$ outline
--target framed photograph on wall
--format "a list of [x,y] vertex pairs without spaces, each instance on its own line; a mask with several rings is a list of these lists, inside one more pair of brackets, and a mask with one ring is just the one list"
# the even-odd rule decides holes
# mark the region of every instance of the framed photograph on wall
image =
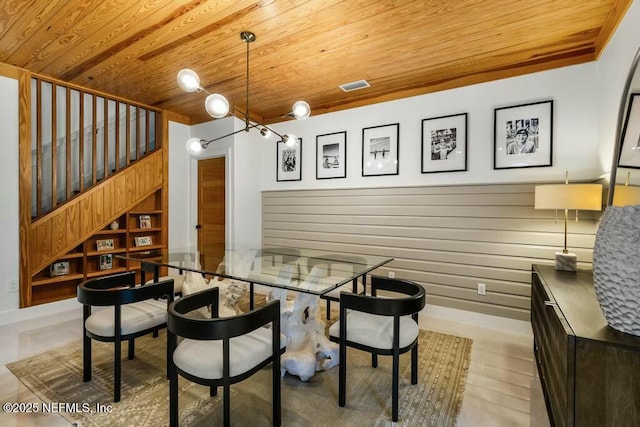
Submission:
[[623,167],[640,169],[640,93],[631,93],[630,98],[622,134],[622,142],[618,166]]
[[467,171],[467,112],[462,114],[443,116],[425,119],[422,120],[422,162],[421,173],[427,173],[444,172]]
[[363,128],[362,145],[362,176],[398,175],[399,171],[399,123]]
[[552,166],[553,111],[553,100],[499,108],[494,109],[494,169],[503,169]]
[[316,179],[346,178],[346,131],[328,134],[316,135]]
[[278,182],[283,181],[300,181],[301,177],[302,157],[301,158],[302,144],[302,138],[298,138],[296,143],[292,146],[288,146],[282,141],[277,141],[277,168],[276,179]]

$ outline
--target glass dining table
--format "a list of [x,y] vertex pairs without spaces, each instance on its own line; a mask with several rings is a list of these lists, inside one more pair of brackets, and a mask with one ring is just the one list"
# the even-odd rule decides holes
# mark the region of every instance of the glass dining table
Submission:
[[[318,301],[321,296],[351,282],[353,292],[357,292],[359,277],[366,288],[366,274],[390,262],[392,258],[377,256],[343,253],[287,247],[262,247],[264,248],[232,249],[215,248],[200,252],[193,250],[156,250],[132,252],[116,255],[121,259],[140,264],[142,283],[146,283],[146,274],[152,274],[155,282],[170,269],[188,276],[193,273],[249,284],[249,309],[254,309],[254,285],[268,286],[270,297],[281,301],[281,331],[287,338],[287,351],[281,356],[281,369],[306,381],[318,371],[327,370],[339,364],[339,349],[337,344],[329,341],[325,334],[325,321],[318,316]],[[289,291],[296,291],[293,301],[286,296]]]
[[162,268],[171,268],[177,270],[179,274],[189,271],[199,273],[205,276],[212,276],[232,279],[248,283],[250,287],[250,309],[253,309],[254,285],[260,285],[321,296],[339,287],[351,282],[355,291],[359,277],[366,285],[366,274],[390,262],[393,258],[370,255],[355,254],[288,247],[266,247],[262,248],[242,248],[226,249],[216,248],[201,252],[191,249],[169,249],[141,251],[115,255],[117,258],[140,263],[143,284],[148,273],[156,282],[161,275]]

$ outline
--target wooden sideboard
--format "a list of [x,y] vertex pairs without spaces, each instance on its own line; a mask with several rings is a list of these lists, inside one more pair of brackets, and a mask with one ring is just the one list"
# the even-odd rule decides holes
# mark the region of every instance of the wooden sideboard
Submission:
[[616,426],[640,426],[640,337],[616,331],[606,324],[594,291],[592,271],[582,270],[575,272],[558,271],[552,266],[534,265],[532,269],[531,318],[534,340],[534,352],[551,424],[557,426]]

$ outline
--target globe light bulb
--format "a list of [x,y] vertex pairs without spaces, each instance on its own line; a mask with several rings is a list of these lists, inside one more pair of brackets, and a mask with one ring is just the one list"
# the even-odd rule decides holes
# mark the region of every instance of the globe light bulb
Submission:
[[200,81],[199,77],[195,71],[188,69],[183,69],[178,72],[177,76],[177,80],[179,87],[183,90],[188,92],[192,92],[197,91],[200,87]]
[[203,151],[203,147],[200,138],[191,138],[187,140],[186,144],[186,148],[189,153],[193,156],[195,156],[199,154]]
[[289,147],[293,147],[296,145],[297,141],[297,137],[293,134],[285,134],[283,138],[283,142],[284,141],[286,146]]
[[205,104],[205,108],[209,115],[215,118],[221,118],[226,116],[229,112],[229,103],[225,97],[219,94],[212,94],[206,97]]
[[310,107],[308,103],[304,101],[298,101],[293,104],[292,111],[292,113],[295,118],[299,120],[307,119],[310,115]]

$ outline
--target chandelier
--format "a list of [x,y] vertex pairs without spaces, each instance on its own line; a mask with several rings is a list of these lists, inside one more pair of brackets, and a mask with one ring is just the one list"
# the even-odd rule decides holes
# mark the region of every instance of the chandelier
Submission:
[[[242,31],[240,35],[241,40],[245,42],[247,46],[246,53],[246,102],[243,120],[244,118],[245,127],[230,133],[210,140],[206,140],[199,138],[191,138],[187,141],[186,148],[191,155],[198,155],[211,143],[228,137],[243,131],[247,132],[255,127],[264,138],[271,138],[273,134],[277,135],[283,142],[289,146],[294,146],[298,138],[290,133],[282,135],[265,125],[251,120],[249,116],[249,44],[257,39],[255,34],[248,31]],[[211,94],[200,85],[200,80],[198,74],[194,71],[190,69],[183,69],[178,72],[177,77],[178,84],[180,88],[188,92],[203,92],[207,94],[205,101],[205,110],[214,118],[222,118],[228,115],[230,110],[229,102],[223,95],[215,93]],[[298,101],[293,104],[292,110],[284,117],[291,117],[299,120],[304,119],[310,116],[310,107],[308,103],[304,101]]]

